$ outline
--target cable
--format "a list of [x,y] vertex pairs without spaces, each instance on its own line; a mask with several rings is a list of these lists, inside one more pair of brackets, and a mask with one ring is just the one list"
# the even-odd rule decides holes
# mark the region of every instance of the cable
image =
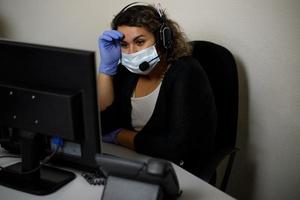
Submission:
[[[50,155],[45,157],[40,163],[39,166],[31,170],[24,172],[19,172],[16,174],[23,175],[27,175],[33,173],[37,171],[43,166],[51,160],[59,150],[59,149],[63,147],[64,143],[62,139],[58,137],[52,137],[51,140],[51,142],[55,148],[55,149]],[[11,156],[1,156],[0,158],[11,157],[21,158],[17,156],[9,155]],[[0,168],[1,170],[5,170],[5,168],[3,167]]]
[[39,166],[31,170],[24,172],[20,172],[17,174],[23,175],[27,175],[33,173],[37,171],[48,162],[49,162],[50,159],[58,152],[59,148],[56,148],[56,150],[52,152],[49,156],[46,157],[41,161]]
[[24,175],[26,174],[30,174],[38,170],[44,165],[49,162],[49,159],[50,161],[52,157],[54,157],[59,150],[59,149],[63,147],[64,143],[63,139],[62,139],[59,137],[52,137],[51,140],[51,144],[53,144],[55,148],[55,152],[54,150],[50,155],[46,157],[41,161],[39,166],[29,171],[23,172],[19,172]]

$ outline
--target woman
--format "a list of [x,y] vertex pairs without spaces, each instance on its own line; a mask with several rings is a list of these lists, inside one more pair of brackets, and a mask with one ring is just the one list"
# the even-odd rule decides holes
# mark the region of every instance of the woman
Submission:
[[101,110],[102,129],[104,141],[124,146],[144,154],[169,160],[197,175],[201,165],[205,160],[212,150],[215,132],[216,113],[213,95],[207,78],[199,63],[190,56],[191,49],[177,23],[169,19],[162,10],[149,5],[131,4],[118,13],[112,21],[112,30],[105,31],[99,39],[99,44],[101,60],[99,70],[99,102]]

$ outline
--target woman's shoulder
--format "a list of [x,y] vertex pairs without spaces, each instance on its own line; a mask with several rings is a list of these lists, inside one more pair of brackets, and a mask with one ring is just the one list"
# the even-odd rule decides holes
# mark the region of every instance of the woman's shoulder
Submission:
[[184,56],[180,57],[177,59],[178,61],[189,62],[193,62],[197,61],[196,58],[191,55],[187,55],[189,56]]

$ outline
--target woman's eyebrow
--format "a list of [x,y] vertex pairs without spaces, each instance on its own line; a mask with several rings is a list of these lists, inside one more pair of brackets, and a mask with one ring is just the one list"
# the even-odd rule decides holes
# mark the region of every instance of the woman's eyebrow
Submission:
[[144,37],[144,35],[139,35],[137,36],[132,40],[135,41],[141,38],[142,37]]
[[[143,35],[140,35],[136,36],[133,40],[134,42],[141,38],[142,37],[146,37]],[[123,43],[128,43],[128,42],[124,40],[127,38],[122,38],[124,39],[120,41]]]

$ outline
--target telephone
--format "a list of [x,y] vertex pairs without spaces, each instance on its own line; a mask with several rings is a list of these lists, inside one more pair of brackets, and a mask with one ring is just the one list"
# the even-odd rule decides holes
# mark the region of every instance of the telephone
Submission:
[[96,154],[95,159],[100,168],[107,177],[107,178],[102,198],[102,200],[111,200],[115,199],[130,200],[140,199],[147,200],[176,200],[182,193],[180,189],[177,177],[171,163],[165,160],[160,159],[150,158],[144,162],[122,158],[115,156],[104,154]]

